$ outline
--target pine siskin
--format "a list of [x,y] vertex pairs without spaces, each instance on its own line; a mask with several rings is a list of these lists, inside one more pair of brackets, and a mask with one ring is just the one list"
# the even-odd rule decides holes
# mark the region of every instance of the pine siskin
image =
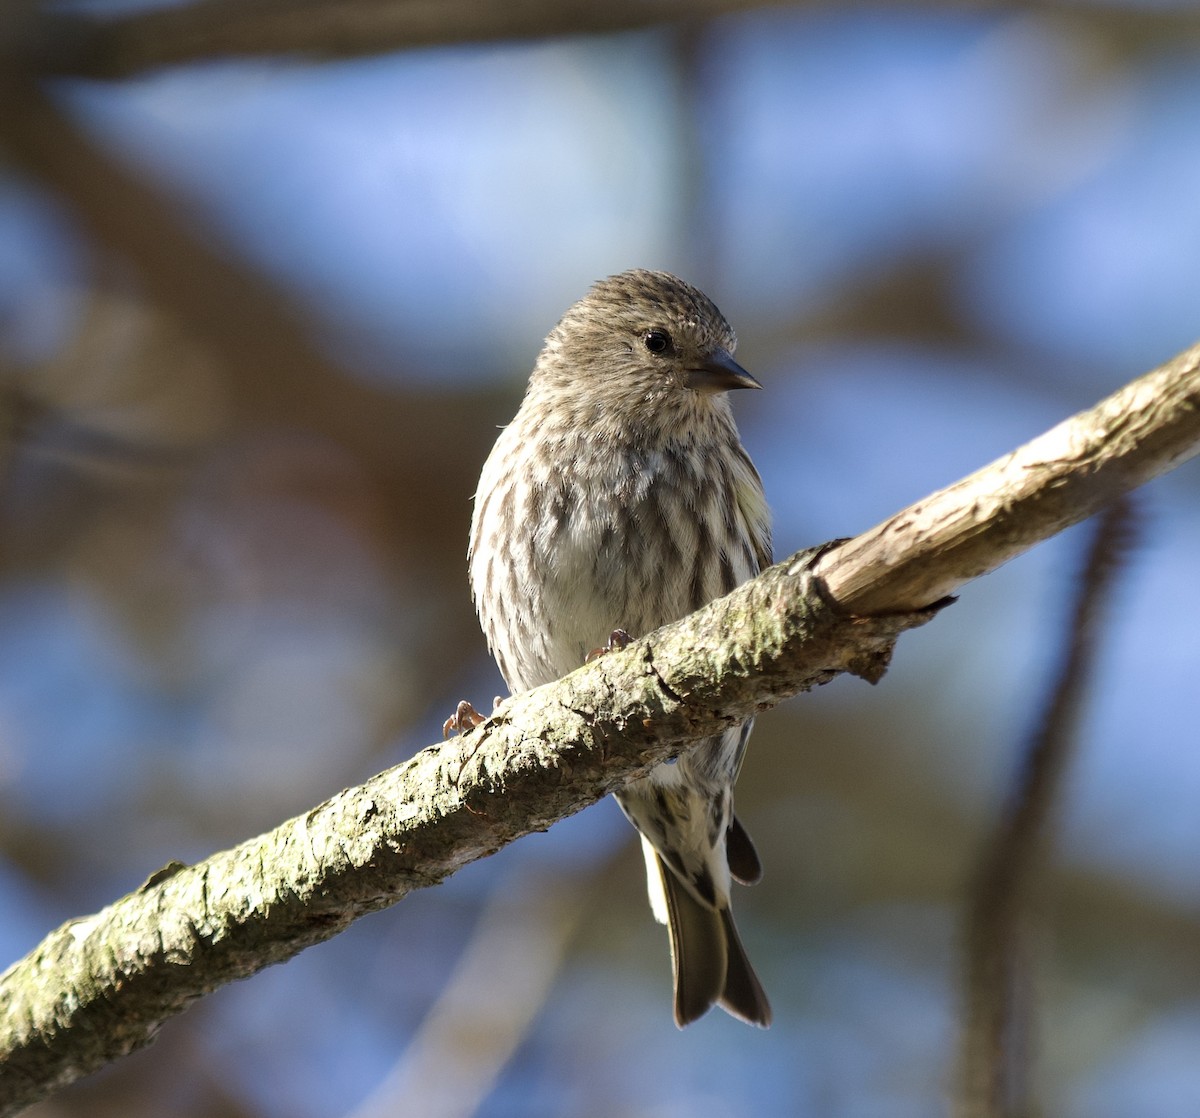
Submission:
[[[640,637],[730,591],[771,562],[770,520],[759,476],[740,442],[725,392],[761,386],[732,359],[736,338],[718,308],[698,290],[668,273],[632,270],[599,282],[568,311],[546,339],[515,420],[502,431],[482,471],[475,504],[469,554],[470,578],[481,623],[505,681],[514,693],[553,681],[576,668],[617,628]],[[771,1009],[738,937],[730,909],[731,877],[748,884],[762,876],[755,848],[733,813],[732,791],[752,724],[748,723],[700,743],[621,790],[615,798],[642,836],[653,913],[669,929],[674,973],[675,1021],[681,1028],[717,1004],[738,1018],[763,1026],[770,1024]]]

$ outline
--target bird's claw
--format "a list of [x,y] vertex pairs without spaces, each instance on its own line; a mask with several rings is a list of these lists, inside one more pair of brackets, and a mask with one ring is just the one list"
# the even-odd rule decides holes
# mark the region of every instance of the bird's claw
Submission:
[[588,663],[610,652],[622,650],[630,644],[632,639],[629,633],[622,629],[614,629],[610,634],[606,645],[592,650],[586,656],[584,663]]
[[465,733],[477,727],[486,721],[486,716],[480,714],[469,701],[464,700],[459,702],[454,714],[443,723],[443,733],[444,739],[448,739],[452,733]]

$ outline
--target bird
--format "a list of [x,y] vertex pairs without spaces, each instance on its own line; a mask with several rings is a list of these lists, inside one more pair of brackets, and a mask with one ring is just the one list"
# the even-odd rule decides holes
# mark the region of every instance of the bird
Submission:
[[[772,563],[771,521],[761,479],[740,440],[727,393],[762,385],[735,361],[736,335],[714,303],[697,288],[667,272],[633,269],[596,282],[565,314],[545,339],[516,416],[502,430],[482,470],[474,505],[467,560],[473,597],[488,647],[513,694],[559,679],[599,651],[642,637],[727,593]],[[733,811],[733,790],[752,725],[752,720],[696,744],[616,792],[617,803],[641,836],[653,915],[669,929],[676,1023],[681,1029],[717,1005],[736,1018],[764,1028],[771,1023],[771,1007],[738,935],[731,911],[731,880],[754,884],[763,872],[754,844]],[[484,719],[466,702],[446,725],[465,730]]]

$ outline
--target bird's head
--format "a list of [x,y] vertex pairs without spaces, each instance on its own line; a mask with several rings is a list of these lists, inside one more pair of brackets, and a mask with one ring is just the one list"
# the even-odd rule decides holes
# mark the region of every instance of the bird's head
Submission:
[[546,341],[530,381],[530,390],[573,401],[595,396],[614,406],[626,405],[639,410],[708,399],[733,389],[761,387],[758,382],[732,359],[737,338],[718,308],[701,291],[668,273],[636,269],[597,282],[585,297],[569,308]]

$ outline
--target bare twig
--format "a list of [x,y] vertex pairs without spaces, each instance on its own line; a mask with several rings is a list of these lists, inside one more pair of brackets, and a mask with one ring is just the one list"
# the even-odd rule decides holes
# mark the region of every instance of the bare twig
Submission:
[[1080,580],[1060,664],[1039,723],[1024,752],[1009,807],[983,859],[966,920],[966,1019],[963,1036],[962,1091],[958,1104],[961,1118],[1029,1118],[1033,1113],[1028,1081],[1028,1049],[1031,1033],[1025,949],[1033,896],[1040,882],[1051,831],[1093,671],[1101,628],[1112,601],[1114,582],[1134,538],[1132,503],[1125,497],[1111,506],[1099,521]]

